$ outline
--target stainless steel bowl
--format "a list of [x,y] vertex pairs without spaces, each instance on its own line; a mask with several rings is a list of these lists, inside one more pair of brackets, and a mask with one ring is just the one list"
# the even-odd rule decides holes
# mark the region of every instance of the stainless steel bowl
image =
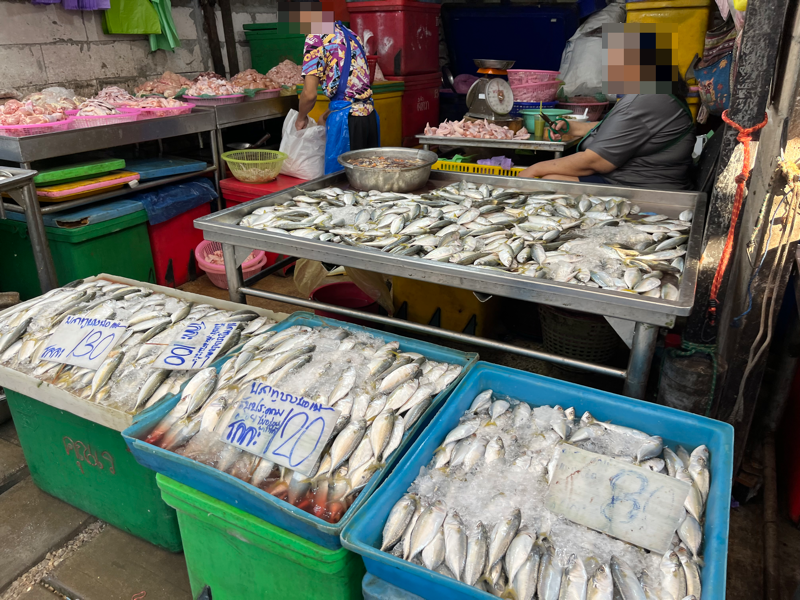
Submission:
[[[359,190],[366,191],[396,192],[403,193],[421,189],[427,182],[430,176],[432,165],[438,160],[438,156],[433,152],[424,150],[395,147],[375,148],[346,152],[339,156],[338,162],[343,166],[349,182],[351,186]],[[346,162],[351,159],[377,157],[379,156],[391,158],[412,159],[423,159],[422,165],[389,170],[376,168],[358,167]]]
[[501,60],[479,59],[474,59],[475,65],[480,69],[491,69],[506,70],[511,68],[515,64],[515,60]]

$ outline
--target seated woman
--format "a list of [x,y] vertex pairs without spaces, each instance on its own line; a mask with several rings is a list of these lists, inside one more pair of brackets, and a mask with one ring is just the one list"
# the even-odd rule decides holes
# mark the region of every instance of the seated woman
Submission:
[[[660,74],[661,67],[645,47],[650,45],[649,34],[640,33],[640,50],[624,49],[624,41],[615,42],[616,36],[610,33],[608,37],[608,93],[635,90],[661,91],[666,86],[671,93],[626,93],[602,121],[594,123],[571,122],[569,132],[563,139],[581,139],[574,154],[557,159],[540,162],[522,171],[520,176],[667,190],[686,190],[691,188],[690,178],[691,156],[695,142],[693,117],[685,101],[686,84],[677,74],[677,68],[667,63],[671,75]],[[563,129],[566,124],[559,120],[558,128]],[[553,134],[555,140],[561,135]]]

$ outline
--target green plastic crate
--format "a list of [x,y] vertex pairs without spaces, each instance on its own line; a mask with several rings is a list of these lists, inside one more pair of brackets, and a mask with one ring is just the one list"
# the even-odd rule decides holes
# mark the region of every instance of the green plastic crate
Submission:
[[299,65],[302,65],[305,38],[305,34],[292,31],[291,24],[283,23],[258,23],[244,25],[246,39],[250,42],[252,67],[257,71],[264,74],[281,62],[288,59]]
[[270,599],[313,600],[354,600],[362,598],[361,583],[365,570],[361,556],[345,549],[329,550],[301,538],[207,495],[159,474],[156,479],[165,501],[177,510],[193,596],[197,597],[205,585],[209,585],[214,600]]
[[[50,227],[45,228],[59,283],[63,285],[80,278],[95,275],[103,272],[145,282],[155,283],[155,271],[147,228],[147,213],[142,210],[130,214],[87,226],[73,229]],[[39,282],[26,222],[0,219],[0,238],[3,242],[4,260],[0,262],[0,291],[18,291],[23,301],[42,294]]]
[[181,552],[182,546],[176,511],[164,502],[157,486],[154,472],[138,464],[129,451],[120,432],[59,409],[6,388],[8,403],[32,479],[40,489],[114,526],[173,552]]

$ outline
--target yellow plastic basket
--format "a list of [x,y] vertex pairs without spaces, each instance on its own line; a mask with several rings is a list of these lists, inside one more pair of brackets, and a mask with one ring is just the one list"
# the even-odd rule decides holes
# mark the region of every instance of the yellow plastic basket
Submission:
[[437,161],[431,168],[435,170],[457,172],[486,175],[502,176],[509,177],[515,177],[524,169],[516,167],[509,169],[503,169],[502,167],[469,163],[462,163],[446,161]]
[[275,180],[280,172],[281,167],[288,155],[279,151],[258,149],[236,150],[223,153],[222,156],[236,179],[246,183],[265,183]]

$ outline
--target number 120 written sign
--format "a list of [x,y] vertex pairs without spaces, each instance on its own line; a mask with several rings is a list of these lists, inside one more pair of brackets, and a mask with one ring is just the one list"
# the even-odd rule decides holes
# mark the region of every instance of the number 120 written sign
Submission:
[[333,408],[320,405],[301,397],[286,393],[263,383],[252,382],[249,392],[240,402],[236,412],[220,435],[223,440],[244,450],[306,475],[310,473],[330,436],[341,413]]

